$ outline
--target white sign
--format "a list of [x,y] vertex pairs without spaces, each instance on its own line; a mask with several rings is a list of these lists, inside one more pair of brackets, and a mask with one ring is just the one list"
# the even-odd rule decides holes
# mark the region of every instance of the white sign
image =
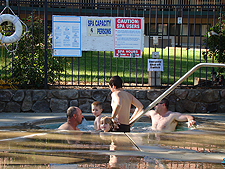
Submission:
[[[53,36],[53,56],[66,56],[70,57],[75,56],[81,56],[81,51],[115,51],[115,43],[117,43],[118,50],[122,49],[121,51],[117,51],[117,56],[121,56],[132,57],[136,58],[141,56],[141,53],[144,49],[144,17],[132,17],[128,20],[120,20],[119,26],[121,27],[118,33],[118,35],[115,41],[115,20],[121,17],[104,17],[82,16],[64,16],[56,15],[51,18],[53,18],[53,30],[52,28]],[[141,24],[133,23],[135,22],[134,18],[138,18],[141,19]],[[76,31],[76,36],[71,36],[75,33],[71,30]],[[122,28],[123,26],[127,26],[127,29]],[[128,21],[128,24],[122,23]],[[129,18],[131,17],[123,17],[125,18]],[[64,28],[67,26],[68,29]]]
[[53,15],[52,18],[53,25],[52,29],[53,35],[53,56],[65,56],[70,57],[77,56],[81,56],[81,17],[75,16],[57,16]]
[[115,18],[115,25],[114,44],[114,57],[133,58],[141,58],[142,54],[143,45],[142,44],[144,37],[143,31],[144,19],[139,17],[119,17]]
[[103,18],[99,17],[97,18],[93,18],[87,19],[87,35],[90,36],[112,36],[113,34],[113,21],[109,18]]
[[159,52],[152,52],[152,58],[159,58]]
[[178,17],[178,22],[176,23],[181,24],[182,24],[182,17]]
[[147,68],[148,66],[148,71],[163,71],[163,60],[161,59],[148,59],[148,63]]
[[[114,51],[114,23],[115,17],[99,17],[81,16],[81,33],[82,31],[81,38],[81,47],[82,51]],[[104,30],[99,30],[99,33],[102,32],[100,33],[102,34],[97,34],[97,28],[100,28],[100,23],[101,21],[101,25],[107,25],[106,23],[104,24],[104,22],[108,21],[108,23],[110,19],[112,28],[111,35],[107,34],[103,34],[103,31]],[[94,23],[92,22],[93,20],[94,22]],[[108,33],[106,32],[104,32],[104,33]],[[90,29],[93,28],[92,30]],[[109,34],[109,29],[108,31]]]
[[153,36],[153,45],[158,45],[158,36]]

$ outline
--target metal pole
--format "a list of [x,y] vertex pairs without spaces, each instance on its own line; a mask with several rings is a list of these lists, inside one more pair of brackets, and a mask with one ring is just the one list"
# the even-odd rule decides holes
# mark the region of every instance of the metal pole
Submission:
[[45,66],[44,68],[45,72],[44,87],[46,90],[47,88],[47,82],[48,84],[47,79],[47,65],[48,67],[47,62],[47,50],[48,46],[47,41],[48,36],[47,35],[47,0],[45,0],[45,6],[44,11],[45,9],[44,14],[44,31],[45,37],[44,35],[45,39],[45,63],[44,67]]

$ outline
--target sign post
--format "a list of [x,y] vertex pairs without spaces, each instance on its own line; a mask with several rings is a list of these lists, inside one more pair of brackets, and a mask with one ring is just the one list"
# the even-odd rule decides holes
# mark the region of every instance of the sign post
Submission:
[[152,86],[161,86],[161,71],[163,71],[163,60],[161,59],[148,59],[148,63],[147,67],[148,65],[149,76],[148,81],[149,79],[149,85]]

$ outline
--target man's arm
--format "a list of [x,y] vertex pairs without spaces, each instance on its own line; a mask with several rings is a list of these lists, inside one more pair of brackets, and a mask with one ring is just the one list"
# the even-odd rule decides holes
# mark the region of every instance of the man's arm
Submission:
[[148,117],[151,118],[152,113],[156,113],[155,112],[154,110],[150,110],[148,111],[143,115]]
[[133,96],[132,97],[132,104],[136,107],[133,113],[132,111],[131,111],[133,114],[129,121],[130,121],[143,111],[144,111],[143,108],[143,104],[137,99]]
[[190,126],[196,123],[196,121],[195,121],[193,116],[185,114],[177,113],[176,117],[175,115],[175,120],[180,121],[188,121],[188,128],[192,127]]
[[134,97],[133,96],[132,103],[135,107],[136,107],[134,113],[134,115],[136,115],[140,113],[143,109],[143,105],[139,100]]
[[[150,110],[146,112],[143,116],[146,116],[150,118],[151,120],[152,113],[156,113],[155,112],[154,110]],[[143,113],[144,109],[140,110],[142,111],[136,113],[135,115],[134,113],[130,119],[130,121],[138,116],[138,114]]]

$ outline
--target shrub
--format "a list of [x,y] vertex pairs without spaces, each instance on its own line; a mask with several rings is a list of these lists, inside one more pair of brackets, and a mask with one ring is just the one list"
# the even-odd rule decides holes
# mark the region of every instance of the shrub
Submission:
[[[44,20],[32,14],[27,17],[28,18],[23,20],[26,24],[28,28],[26,35],[19,41],[18,48],[15,52],[9,53],[9,57],[12,58],[9,64],[5,67],[5,71],[12,72],[9,76],[15,83],[19,83],[21,88],[26,88],[30,87],[37,88],[43,88],[45,79],[45,45],[44,40],[45,42],[44,35],[45,37],[44,30]],[[48,39],[47,60],[47,82],[53,84],[56,80],[59,75],[63,70],[63,66],[61,64],[57,59],[52,57],[52,45],[50,35]],[[15,47],[15,44],[10,44],[8,49]]]
[[[207,49],[208,49],[207,51],[202,53],[205,60],[207,60],[208,57],[212,58],[212,57],[219,63],[225,63],[225,25],[225,20],[223,20],[219,18],[219,21],[214,25],[216,26],[211,27],[209,32],[205,35],[206,39],[204,39],[204,44]],[[213,69],[212,73],[216,74],[217,78],[217,82],[219,78],[221,80],[223,80],[223,75],[220,74],[220,73],[224,72],[225,69],[223,68],[216,68],[217,72],[219,72],[219,74],[217,74]]]
[[208,51],[207,52],[203,52],[204,58],[206,61],[207,57],[214,57],[217,62],[218,60],[218,63],[225,63],[225,42],[224,44],[225,38],[225,20],[219,20],[215,25],[214,27],[210,28],[210,32],[206,33],[208,34],[204,36],[207,37],[204,41],[204,45],[208,48]]

